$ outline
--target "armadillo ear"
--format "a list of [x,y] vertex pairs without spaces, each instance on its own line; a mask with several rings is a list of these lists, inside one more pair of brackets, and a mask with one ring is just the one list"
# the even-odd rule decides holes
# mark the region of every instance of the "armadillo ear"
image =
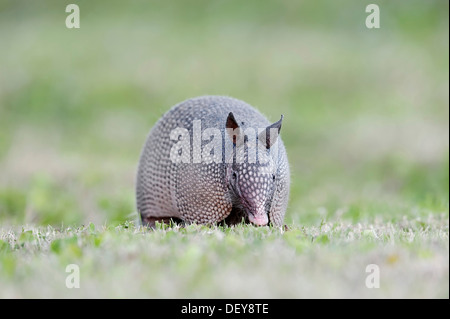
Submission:
[[280,120],[274,123],[269,126],[259,134],[258,139],[259,141],[263,143],[267,150],[268,149],[275,143],[280,133],[282,122],[284,116],[282,114]]
[[230,112],[227,118],[226,123],[226,130],[229,137],[235,145],[241,141],[242,139],[242,132],[232,112]]

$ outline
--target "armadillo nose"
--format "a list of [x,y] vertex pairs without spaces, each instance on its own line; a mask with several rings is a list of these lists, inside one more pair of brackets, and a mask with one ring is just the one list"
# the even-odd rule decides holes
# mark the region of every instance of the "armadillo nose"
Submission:
[[254,224],[258,226],[264,226],[268,224],[268,217],[266,213],[259,213],[255,214],[249,213],[248,216],[249,221]]

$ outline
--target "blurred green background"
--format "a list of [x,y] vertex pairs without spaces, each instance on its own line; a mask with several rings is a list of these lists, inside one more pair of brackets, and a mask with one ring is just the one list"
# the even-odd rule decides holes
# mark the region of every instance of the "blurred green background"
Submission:
[[[448,216],[449,168],[449,86],[448,1],[376,1],[381,10],[381,29],[367,29],[365,7],[373,1],[262,1],[258,0],[236,1],[42,1],[0,0],[0,224],[115,224],[135,219],[134,180],[140,151],[149,130],[159,117],[173,105],[190,97],[213,94],[233,96],[254,105],[273,121],[285,114],[282,135],[287,148],[292,174],[291,199],[285,222],[299,224],[319,223],[324,219],[348,219],[355,222],[378,219],[399,221],[402,217],[444,213]],[[81,13],[81,29],[67,29],[65,6],[70,3],[78,3]]]

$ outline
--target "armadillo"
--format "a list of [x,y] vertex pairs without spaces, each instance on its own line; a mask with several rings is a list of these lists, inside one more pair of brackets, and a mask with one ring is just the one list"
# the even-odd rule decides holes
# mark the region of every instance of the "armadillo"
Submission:
[[229,225],[243,222],[261,226],[267,225],[282,226],[288,203],[290,179],[289,163],[284,145],[279,135],[283,118],[272,124],[254,107],[238,99],[222,96],[202,96],[184,101],[174,106],[158,120],[149,133],[141,153],[137,171],[136,184],[136,205],[143,224],[154,228],[156,221],[165,223],[172,221],[185,223],[216,224],[223,223]]

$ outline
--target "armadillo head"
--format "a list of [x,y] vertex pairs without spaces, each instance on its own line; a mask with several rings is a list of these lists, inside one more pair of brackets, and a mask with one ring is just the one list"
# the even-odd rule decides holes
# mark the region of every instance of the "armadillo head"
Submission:
[[250,222],[259,226],[268,225],[270,222],[268,213],[273,199],[277,177],[277,160],[275,143],[281,128],[281,124],[283,117],[277,122],[262,130],[253,142],[240,127],[235,119],[233,113],[230,113],[227,119],[227,131],[234,144],[235,151],[233,163],[227,167],[227,184],[234,207],[244,212],[243,216]]

